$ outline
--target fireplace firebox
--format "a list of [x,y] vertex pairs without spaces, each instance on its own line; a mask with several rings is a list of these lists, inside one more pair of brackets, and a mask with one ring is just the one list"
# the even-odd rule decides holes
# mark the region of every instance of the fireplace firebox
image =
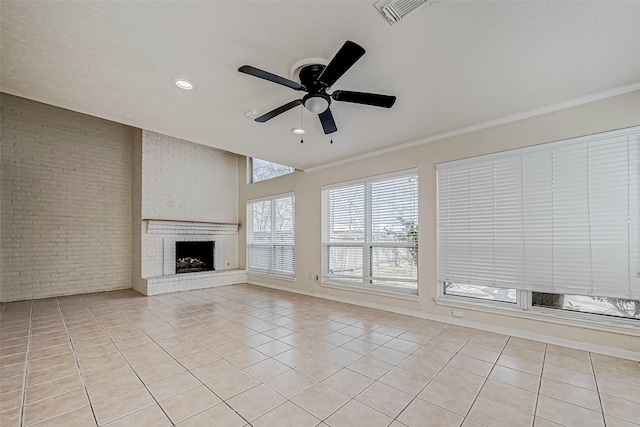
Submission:
[[180,241],[176,243],[176,274],[201,272],[206,271],[211,271],[215,270],[214,265],[214,255],[215,241]]

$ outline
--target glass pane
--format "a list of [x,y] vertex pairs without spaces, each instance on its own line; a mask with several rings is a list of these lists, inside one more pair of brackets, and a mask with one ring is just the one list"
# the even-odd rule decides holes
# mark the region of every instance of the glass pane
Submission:
[[[342,247],[330,246],[328,249],[328,275],[345,276],[353,276],[361,281],[363,274],[363,268],[362,247]],[[341,280],[348,280],[348,277],[337,277]]]
[[418,214],[417,191],[417,176],[411,175],[371,183],[371,194],[372,210],[371,215],[372,241],[377,242],[418,243]]
[[417,280],[417,250],[412,248],[393,248],[371,247],[371,260],[372,276],[379,278],[397,278]]
[[619,317],[635,319],[640,319],[640,301],[605,297],[595,297],[575,295],[554,294],[546,293],[532,292],[532,306],[561,309],[565,310]]
[[277,243],[287,243],[294,244],[294,207],[293,196],[288,197],[275,200],[275,210],[276,208],[275,223],[276,233],[275,238]]
[[486,300],[511,303],[516,303],[516,290],[514,289],[496,288],[498,287],[472,285],[447,282],[445,284],[445,294]]
[[329,217],[324,220],[328,226],[329,242],[345,242],[364,241],[365,236],[364,225],[365,216],[364,211],[365,207],[364,198],[364,185],[360,184],[339,188],[329,190],[328,199],[328,205]]
[[295,172],[295,168],[259,159],[255,158],[252,158],[252,181],[253,183],[274,178],[280,176]]
[[252,232],[248,237],[250,242],[265,242],[263,243],[271,242],[271,203],[270,199],[265,201],[255,202],[251,204],[252,228]]

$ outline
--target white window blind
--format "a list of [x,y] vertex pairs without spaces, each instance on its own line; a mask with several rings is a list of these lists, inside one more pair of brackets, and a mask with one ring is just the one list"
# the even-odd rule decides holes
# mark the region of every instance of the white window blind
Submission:
[[325,259],[323,270],[323,278],[327,281],[367,287],[388,287],[397,290],[415,293],[417,289],[417,245],[418,221],[417,174],[405,172],[391,176],[380,177],[364,181],[323,188],[323,247]]
[[640,127],[626,129],[438,165],[438,281],[445,282],[484,285],[546,292],[634,299],[640,299],[639,256],[639,163]]
[[248,270],[287,275],[293,275],[295,271],[295,203],[293,194],[247,202],[247,264]]

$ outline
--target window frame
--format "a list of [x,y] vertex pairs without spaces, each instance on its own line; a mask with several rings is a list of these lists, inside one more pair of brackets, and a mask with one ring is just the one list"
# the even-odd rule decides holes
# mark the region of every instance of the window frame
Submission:
[[[282,277],[295,279],[295,271],[296,267],[295,258],[295,194],[291,192],[255,199],[247,200],[246,204],[247,214],[246,255],[246,268],[248,273]],[[253,214],[251,210],[253,205],[265,201],[270,201],[270,219],[271,241],[268,243],[252,243],[250,232],[253,233]],[[293,244],[278,242],[275,237],[276,231],[277,216],[276,201],[280,199],[285,199],[290,197],[292,201],[292,216]],[[250,262],[251,247],[266,247],[270,248],[269,255],[269,264],[272,268],[265,269],[261,268],[251,267]],[[292,256],[291,263],[293,267],[292,271],[273,269],[277,263],[277,250],[281,247],[290,247],[292,251]]]
[[[373,183],[389,179],[413,176],[418,181],[418,169],[412,168],[391,173],[379,175],[323,186],[321,192],[322,203],[321,226],[322,254],[321,285],[329,287],[349,289],[367,293],[380,294],[406,299],[417,299],[419,292],[419,263],[416,263],[416,280],[396,277],[379,277],[373,276],[373,268],[371,264],[372,253],[375,248],[397,248],[418,249],[419,241],[414,244],[410,243],[375,242],[372,238],[372,227],[373,205],[371,188]],[[332,189],[336,189],[359,185],[364,184],[364,239],[359,242],[329,242],[329,236],[330,230],[326,226],[327,222],[326,217],[329,213],[328,205],[329,201],[327,195]],[[353,247],[362,249],[362,276],[337,275],[329,273],[330,247]],[[380,283],[374,285],[375,280],[395,280],[407,283],[415,283],[415,287],[405,288],[401,285],[396,285]],[[418,199],[418,191],[416,187],[416,202]],[[354,280],[348,280],[351,276]],[[365,275],[366,270],[369,274]]]

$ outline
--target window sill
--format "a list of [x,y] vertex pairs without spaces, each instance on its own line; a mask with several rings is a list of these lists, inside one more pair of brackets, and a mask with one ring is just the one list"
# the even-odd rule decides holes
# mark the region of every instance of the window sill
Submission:
[[252,275],[271,278],[290,282],[296,282],[296,279],[294,275],[289,275],[259,271],[251,270],[247,270],[247,275]]
[[319,284],[324,287],[342,290],[345,290],[375,295],[394,298],[411,301],[419,301],[419,295],[406,292],[389,290],[387,289],[376,289],[366,288],[362,286],[354,286],[340,283],[323,281]]
[[571,312],[564,312],[555,309],[541,308],[533,308],[529,311],[525,311],[518,307],[508,303],[499,303],[489,302],[485,303],[472,301],[462,301],[458,298],[452,297],[441,297],[433,299],[438,306],[439,305],[457,308],[465,308],[485,312],[563,325],[578,327],[607,332],[611,332],[640,337],[640,322],[628,321],[624,319],[612,319],[605,316],[601,316],[592,314]]

